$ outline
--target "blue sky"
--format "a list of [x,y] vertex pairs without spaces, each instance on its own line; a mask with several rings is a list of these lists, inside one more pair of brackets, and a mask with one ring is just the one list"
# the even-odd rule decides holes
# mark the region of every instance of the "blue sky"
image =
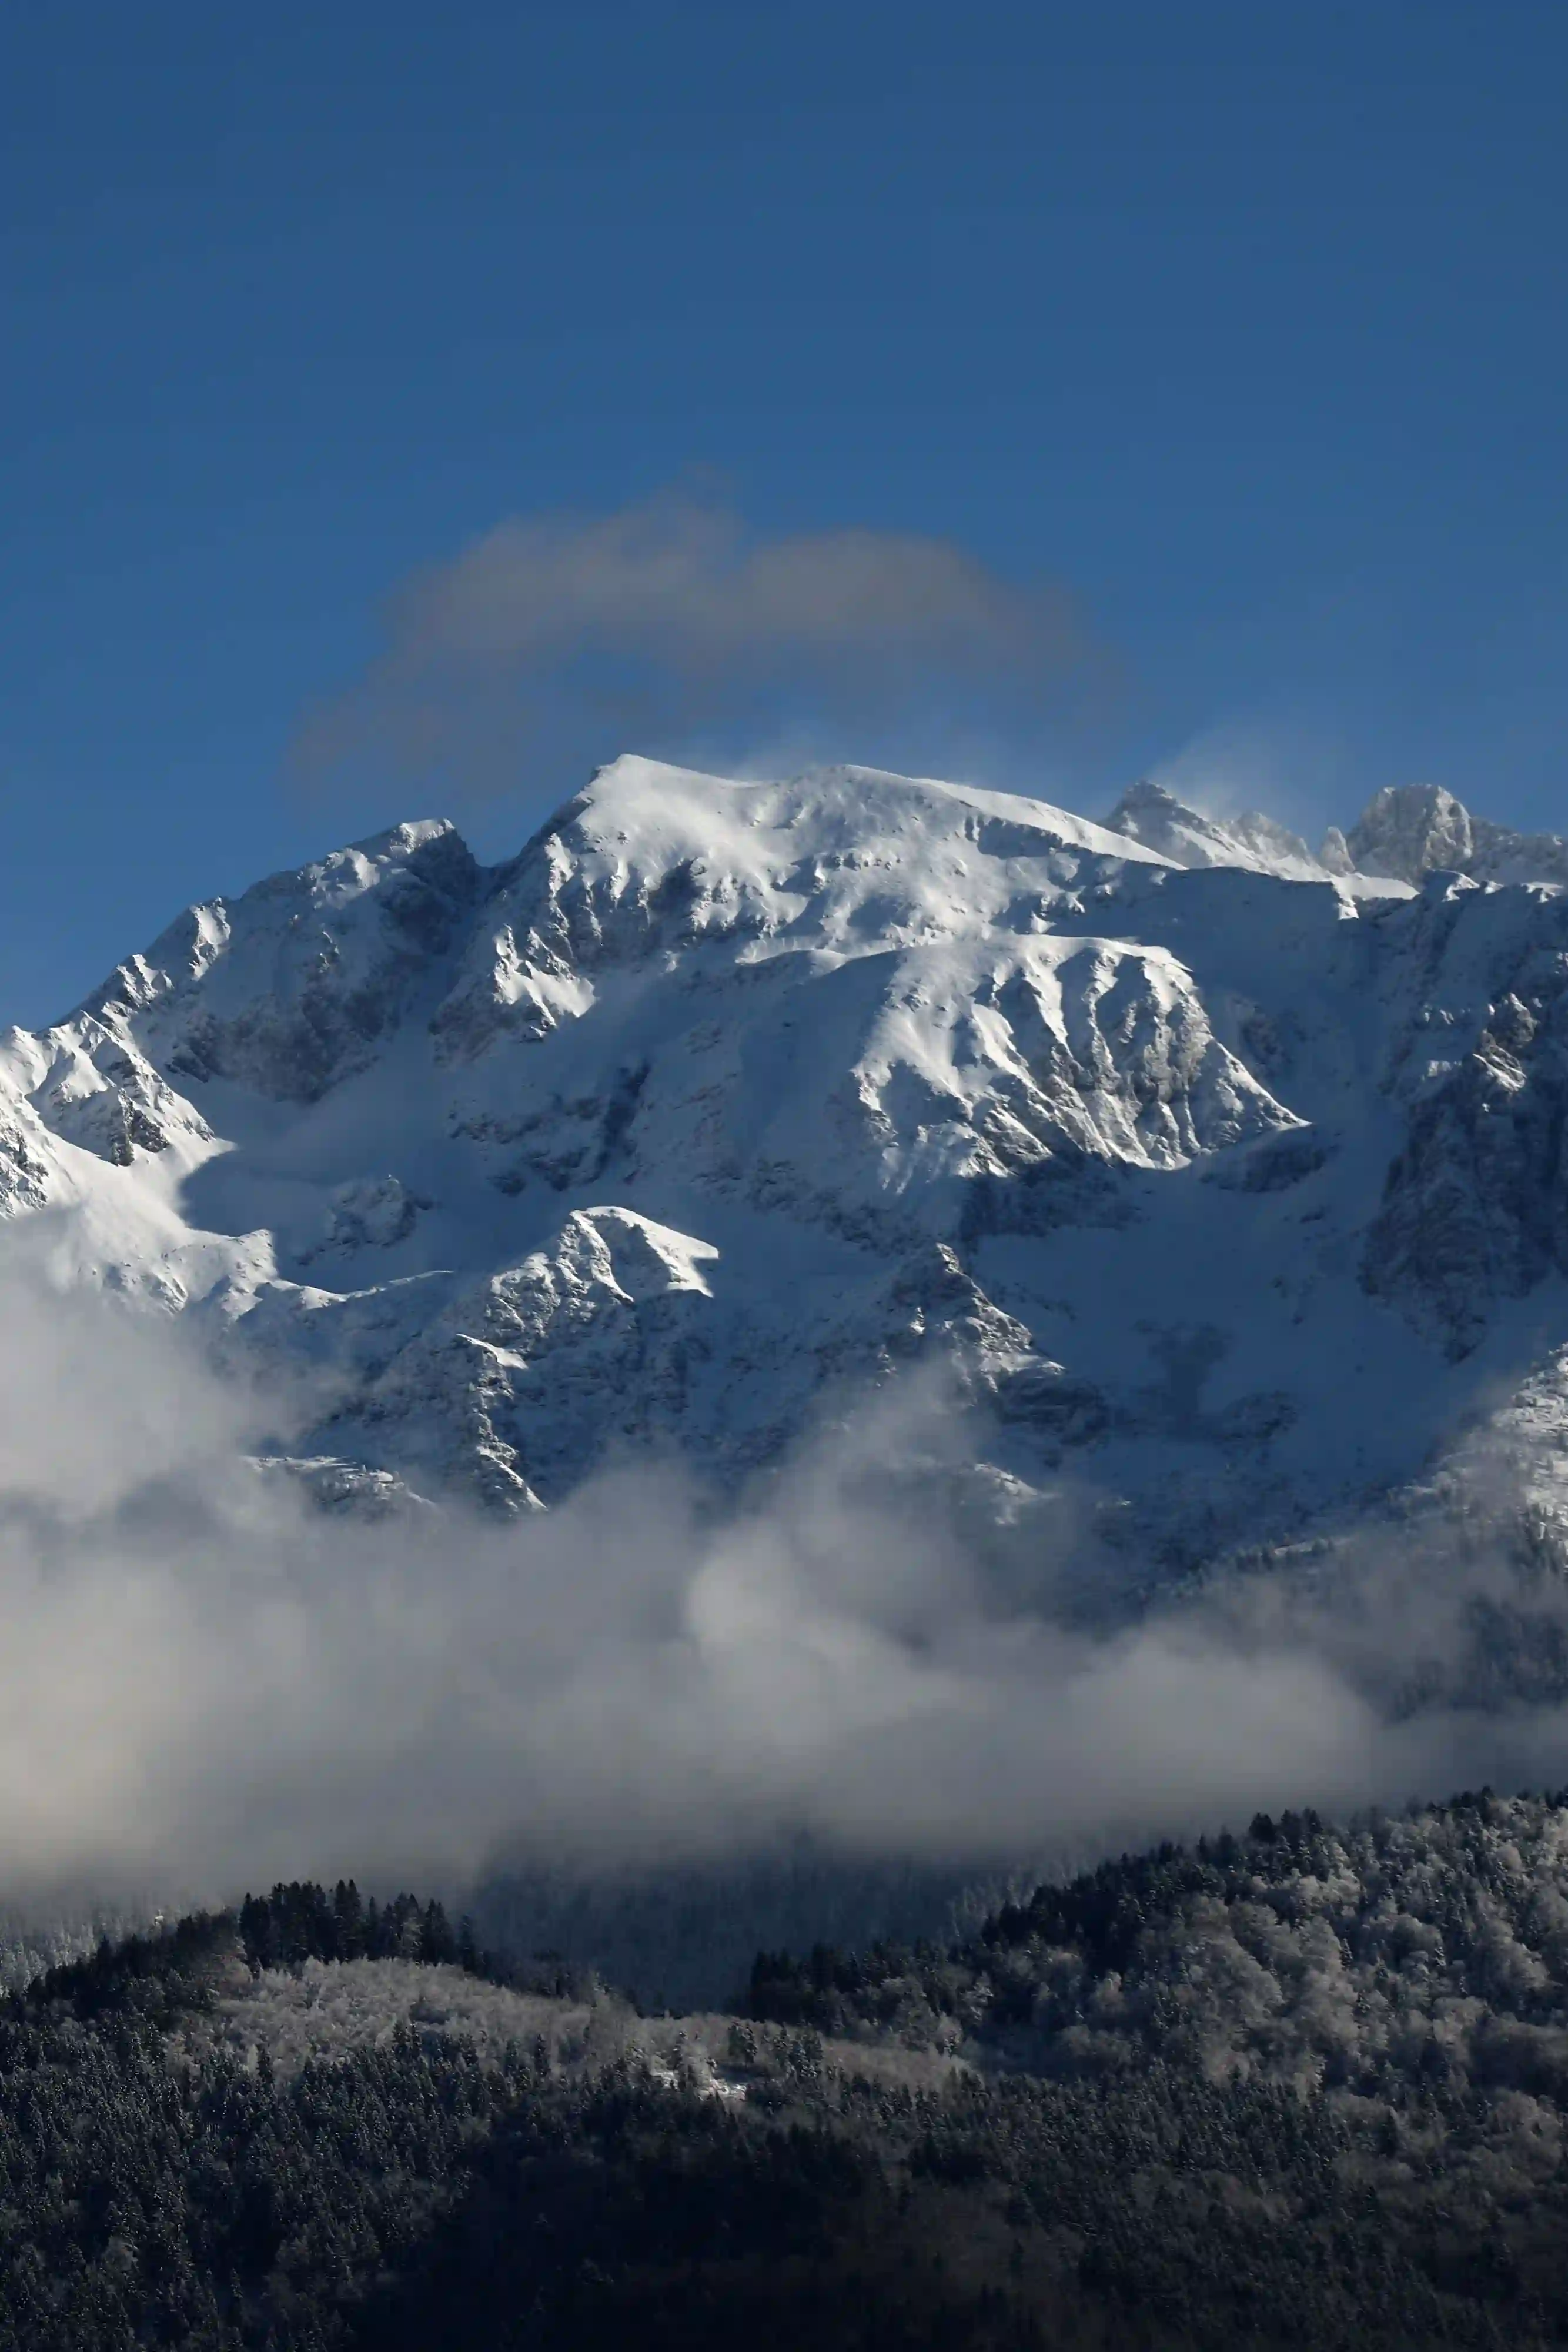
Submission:
[[[1565,827],[1565,431],[1568,10],[1509,4],[941,5],[587,1],[523,6],[280,0],[243,13],[179,1],[11,0],[0,42],[0,1020],[52,1016],[178,908],[401,815],[446,806],[488,855],[516,845],[608,722],[570,694],[548,735],[474,762],[440,747],[422,767],[392,720],[338,761],[294,754],[308,719],[408,662],[388,601],[412,575],[447,583],[507,519],[705,511],[745,551],[939,542],[1003,601],[1050,586],[1083,655],[1042,707],[1012,673],[912,698],[809,692],[811,749],[967,767],[1096,811],[1144,770],[1260,799],[1309,827],[1351,814],[1381,782],[1434,778],[1495,815]],[[664,749],[765,757],[792,733],[788,661],[699,716],[706,649],[671,698],[626,704]],[[486,681],[538,689],[551,647],[530,638],[527,671]],[[632,648],[643,671],[671,656],[664,639]]]

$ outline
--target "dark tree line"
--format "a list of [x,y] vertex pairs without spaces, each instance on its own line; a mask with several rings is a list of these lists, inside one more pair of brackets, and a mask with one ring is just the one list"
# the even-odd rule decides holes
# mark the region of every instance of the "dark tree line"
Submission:
[[339,1881],[332,1890],[304,1881],[275,1885],[268,1896],[246,1895],[237,1912],[237,1931],[246,1959],[256,1968],[287,1967],[309,1958],[324,1961],[402,1958],[428,1963],[457,1965],[474,1974],[499,1975],[502,1968],[494,1956],[480,1952],[470,1920],[464,1918],[455,1932],[440,1902],[424,1902],[404,1892],[381,1906],[374,1896],[363,1900],[354,1881]]

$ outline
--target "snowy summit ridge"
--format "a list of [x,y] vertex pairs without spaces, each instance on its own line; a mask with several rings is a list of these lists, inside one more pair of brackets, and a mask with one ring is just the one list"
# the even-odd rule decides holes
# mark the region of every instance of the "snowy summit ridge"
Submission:
[[1267,819],[1207,820],[1151,786],[1129,793],[1104,826],[1017,796],[848,767],[744,784],[628,757],[605,769],[507,865],[483,869],[448,824],[407,824],[184,915],[55,1028],[0,1037],[0,1211],[52,1211],[77,1273],[200,1318],[222,1347],[320,1379],[330,1402],[298,1446],[326,1497],[458,1488],[514,1509],[555,1501],[611,1452],[674,1449],[727,1482],[777,1459],[828,1398],[937,1359],[973,1413],[974,1476],[998,1508],[1032,1509],[1070,1473],[1160,1558],[1186,1561],[1409,1476],[1484,1388],[1554,1381],[1568,1246],[1560,1138],[1568,1130],[1568,846],[1473,821],[1447,796],[1385,794],[1320,857]]

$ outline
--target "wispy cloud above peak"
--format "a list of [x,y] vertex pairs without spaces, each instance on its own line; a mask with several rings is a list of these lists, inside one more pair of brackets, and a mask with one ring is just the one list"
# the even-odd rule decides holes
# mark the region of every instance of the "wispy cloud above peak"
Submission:
[[817,736],[822,749],[858,750],[860,741],[834,741],[839,727],[883,739],[891,725],[911,733],[981,701],[1036,725],[1107,667],[1063,587],[1007,581],[950,540],[855,526],[770,536],[755,532],[726,504],[682,490],[598,516],[525,516],[505,520],[453,558],[413,575],[388,601],[383,650],[357,682],[309,712],[295,740],[296,763],[308,777],[372,769],[428,775],[465,794],[566,781],[619,750],[679,751],[693,741]]

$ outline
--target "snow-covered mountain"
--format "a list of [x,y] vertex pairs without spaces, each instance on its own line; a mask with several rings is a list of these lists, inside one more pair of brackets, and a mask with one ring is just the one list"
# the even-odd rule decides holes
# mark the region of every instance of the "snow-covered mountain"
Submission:
[[[1219,826],[1145,787],[1101,826],[1026,798],[852,768],[742,784],[628,757],[605,769],[507,865],[482,869],[449,825],[412,824],[183,916],[57,1027],[0,1037],[0,1207],[16,1218],[52,1209],[53,1247],[81,1276],[197,1318],[221,1349],[310,1378],[315,1426],[292,1444],[325,1496],[460,1488],[507,1507],[553,1503],[607,1454],[674,1450],[722,1482],[774,1462],[820,1412],[923,1362],[950,1368],[987,1507],[1018,1520],[1068,1487],[1131,1562],[1195,1560],[1406,1479],[1479,1402],[1542,1394],[1568,1340],[1568,899],[1541,843],[1518,852],[1544,880],[1474,881],[1436,860],[1425,802],[1381,796],[1349,838],[1346,865],[1397,845],[1398,876],[1339,873],[1263,819]],[[1469,857],[1497,858],[1499,829],[1467,820]]]
[[1297,880],[1333,877],[1358,895],[1385,896],[1390,880],[1416,887],[1432,871],[1456,872],[1482,882],[1568,882],[1568,839],[1556,835],[1528,835],[1470,814],[1454,795],[1436,785],[1388,786],[1375,794],[1349,835],[1331,826],[1315,855],[1301,838],[1259,810],[1220,818],[1190,808],[1157,783],[1145,780],[1129,788],[1105,821],[1108,826],[1181,867],[1239,866]]
[[1439,868],[1461,872],[1479,881],[1568,883],[1568,840],[1557,835],[1527,835],[1472,814],[1451,794],[1437,786],[1387,787],[1374,797],[1345,844],[1354,864],[1369,874],[1393,876],[1414,882]]
[[[1128,789],[1106,820],[1107,827],[1146,847],[1166,861],[1186,867],[1237,866],[1297,879],[1320,879],[1329,870],[1302,840],[1260,811],[1249,811],[1229,819],[1215,818],[1188,807],[1161,785],[1145,780]],[[1348,857],[1342,870],[1352,871]]]

